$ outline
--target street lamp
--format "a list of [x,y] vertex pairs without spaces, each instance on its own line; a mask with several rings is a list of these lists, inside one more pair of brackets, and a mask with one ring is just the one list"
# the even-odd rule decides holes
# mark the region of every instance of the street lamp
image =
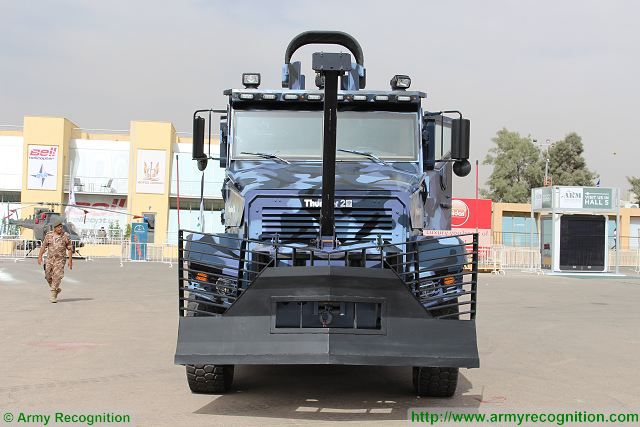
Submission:
[[[549,156],[549,148],[547,148],[546,154],[545,171],[545,176],[544,180],[545,186],[548,186],[548,172],[550,159]],[[551,147],[550,146],[550,140],[548,139],[546,139],[546,143],[547,147]]]
[[537,139],[533,139],[533,143],[536,144],[541,147],[546,146],[547,148],[546,152],[545,165],[545,173],[544,177],[543,186],[550,186],[549,178],[548,174],[549,170],[549,165],[550,161],[549,154],[549,148],[553,145],[550,141],[550,139],[546,139],[544,143],[540,143],[539,145]]

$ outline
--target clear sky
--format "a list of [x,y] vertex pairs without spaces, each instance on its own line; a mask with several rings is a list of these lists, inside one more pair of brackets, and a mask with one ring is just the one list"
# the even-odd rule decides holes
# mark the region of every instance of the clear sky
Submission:
[[[640,175],[639,107],[640,91],[640,2],[636,1],[334,1],[226,1],[198,0],[169,2],[148,0],[72,1],[0,0],[0,125],[21,124],[24,115],[65,116],[84,128],[128,129],[130,120],[171,120],[179,131],[190,132],[192,111],[197,108],[224,107],[223,88],[240,87],[241,72],[262,72],[264,87],[280,87],[280,71],[286,45],[299,32],[314,29],[346,31],[356,37],[364,49],[368,89],[386,89],[392,74],[409,74],[413,80],[412,88],[428,92],[427,110],[459,108],[472,120],[472,160],[483,159],[497,130],[504,127],[538,139],[555,141],[573,130],[583,137],[588,165],[600,174],[602,185],[627,188],[626,175]],[[474,195],[473,175],[458,182],[453,193],[461,197]],[[319,47],[307,47],[297,54],[311,83],[310,54]],[[480,185],[491,171],[480,165]]]

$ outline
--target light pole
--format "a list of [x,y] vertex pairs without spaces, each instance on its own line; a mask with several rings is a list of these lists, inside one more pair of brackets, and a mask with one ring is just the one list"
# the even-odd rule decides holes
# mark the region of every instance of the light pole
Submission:
[[544,177],[543,186],[550,186],[549,183],[549,179],[548,175],[549,171],[549,165],[550,161],[549,154],[549,148],[553,145],[550,141],[550,139],[546,139],[545,143],[540,143],[539,145],[537,139],[533,139],[533,143],[536,144],[540,147],[546,146],[547,148],[546,152],[545,153],[546,158],[545,159],[545,173]]

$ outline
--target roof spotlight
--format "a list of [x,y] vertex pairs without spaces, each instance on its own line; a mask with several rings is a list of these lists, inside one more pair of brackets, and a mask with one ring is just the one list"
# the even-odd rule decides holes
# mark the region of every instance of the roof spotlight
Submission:
[[392,90],[405,90],[409,88],[411,84],[411,79],[409,76],[405,75],[394,75],[390,82],[390,83]]
[[250,88],[257,89],[260,84],[260,74],[258,73],[243,73],[242,76],[242,83],[245,87],[246,88]]

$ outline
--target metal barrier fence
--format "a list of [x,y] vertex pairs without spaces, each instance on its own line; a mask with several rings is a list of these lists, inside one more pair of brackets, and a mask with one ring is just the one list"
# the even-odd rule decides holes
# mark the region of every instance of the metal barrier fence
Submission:
[[177,245],[164,243],[159,244],[153,243],[138,243],[124,242],[121,244],[120,261],[121,266],[123,266],[125,262],[148,262],[165,263],[172,267],[178,258],[178,249]]
[[484,272],[491,271],[489,272],[495,273],[500,271],[500,254],[498,248],[492,246],[490,247],[483,247],[479,248],[478,255],[478,267],[479,271]]
[[36,258],[38,254],[38,249],[40,245],[40,242],[35,240],[16,238],[8,238],[4,237],[0,239],[0,260],[10,260],[16,262],[28,258]]
[[499,245],[493,245],[490,247],[481,248],[479,252],[479,271],[489,271],[494,274],[505,274],[508,270],[517,271],[521,271],[541,273],[541,256],[538,247],[518,247]]
[[501,247],[496,247],[496,250],[499,255],[499,271],[503,272],[506,270],[518,270],[532,272],[541,272],[541,256],[539,248],[535,247],[513,247],[503,246]]

